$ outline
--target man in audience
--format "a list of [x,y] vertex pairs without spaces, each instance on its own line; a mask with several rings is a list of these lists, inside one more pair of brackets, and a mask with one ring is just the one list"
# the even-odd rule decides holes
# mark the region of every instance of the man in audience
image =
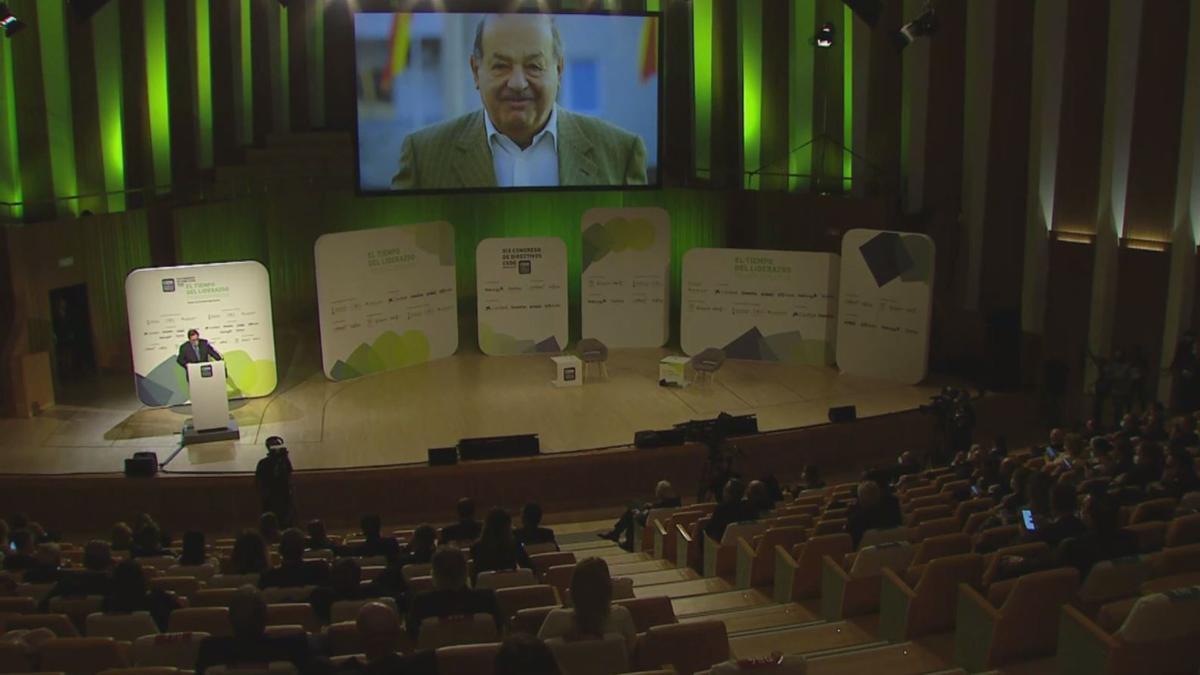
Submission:
[[540,527],[543,515],[542,509],[538,503],[527,503],[522,510],[521,521],[521,527],[514,530],[514,537],[518,545],[523,546],[542,544],[556,544],[555,532],[551,529]]
[[321,519],[314,519],[309,521],[306,527],[308,537],[305,542],[305,549],[314,551],[323,550],[334,550],[335,546],[328,537],[327,531],[325,525]]
[[878,482],[871,480],[865,480],[859,483],[857,490],[857,503],[850,507],[847,514],[846,532],[851,535],[855,549],[868,529],[890,529],[901,525],[901,511],[898,499],[889,492],[885,493]]
[[341,551],[342,555],[361,557],[370,557],[383,556],[389,562],[393,561],[400,555],[400,547],[398,541],[393,537],[382,537],[382,520],[378,514],[367,514],[360,519],[360,527],[364,542],[344,547]]
[[616,522],[610,531],[596,534],[601,538],[620,543],[627,550],[633,551],[632,536],[635,522],[641,526],[645,526],[648,514],[652,509],[667,508],[677,508],[681,506],[681,500],[676,494],[671,483],[665,480],[660,480],[655,486],[655,500],[651,502],[645,502],[638,506],[628,508]]
[[195,666],[195,673],[204,673],[207,668],[218,665],[235,666],[239,664],[261,664],[276,661],[286,661],[292,663],[300,673],[312,673],[316,665],[304,635],[277,636],[266,636],[267,605],[260,592],[251,586],[244,586],[237,591],[229,602],[229,615],[233,634],[229,637],[209,637],[201,643]]
[[304,533],[296,527],[283,532],[279,548],[280,565],[260,574],[259,588],[284,587],[326,586],[330,583],[329,564],[320,560],[307,561],[303,560],[305,538]]
[[746,485],[739,479],[733,478],[725,483],[721,502],[715,508],[705,529],[706,534],[719,543],[728,525],[739,522],[756,519],[759,513],[753,504],[743,498],[746,492]]
[[1045,458],[1049,461],[1053,460],[1064,451],[1066,435],[1063,429],[1059,428],[1055,428],[1050,431],[1047,447],[1043,451]]
[[767,483],[761,480],[753,480],[747,485],[746,494],[746,509],[748,514],[752,514],[749,520],[755,520],[774,509],[775,503]]
[[363,586],[361,567],[355,558],[340,558],[332,566],[329,585],[315,589],[308,600],[319,618],[326,623],[331,620],[332,606],[335,602],[357,600],[391,594],[379,592],[377,585]]
[[260,500],[262,512],[274,513],[282,526],[291,526],[294,511],[291,478],[293,469],[285,442],[280,436],[271,436],[266,441],[267,456],[263,457],[256,466],[255,483]]
[[124,522],[116,522],[113,527],[110,534],[111,550],[121,552],[128,552],[132,550],[133,546],[133,530]]
[[493,591],[489,589],[471,589],[467,587],[468,567],[465,553],[454,547],[442,546],[433,554],[431,572],[434,589],[415,595],[409,602],[407,630],[414,640],[418,637],[422,620],[429,618],[485,613],[493,616],[498,630],[502,627],[502,617]]
[[54,597],[105,596],[111,592],[112,584],[110,573],[112,566],[112,557],[109,543],[101,540],[92,540],[84,547],[83,570],[72,570],[63,574],[61,579],[47,594],[41,603],[41,611],[47,611],[49,600]]
[[134,539],[134,543],[131,552],[131,557],[160,557],[174,555],[171,551],[162,547],[162,540],[161,533],[157,525],[150,523],[139,529]]
[[1078,536],[1066,539],[1048,555],[1032,558],[1007,557],[1000,561],[1000,578],[1009,578],[1036,571],[1058,567],[1074,567],[1079,571],[1081,580],[1086,578],[1092,567],[1098,562],[1136,555],[1139,551],[1136,535],[1121,529],[1119,525],[1119,502],[1104,493],[1088,494],[1084,499],[1082,514],[1086,530]]
[[1026,532],[1024,538],[1028,541],[1042,541],[1052,548],[1057,547],[1063,540],[1081,535],[1086,531],[1086,526],[1075,514],[1077,500],[1075,488],[1071,484],[1059,483],[1054,485],[1051,492],[1051,516],[1039,523],[1035,532]]
[[24,583],[41,584],[55,583],[59,581],[63,573],[61,566],[62,555],[59,545],[55,543],[42,543],[37,546],[34,565],[26,570],[22,578]]
[[1087,478],[1114,478],[1117,466],[1117,460],[1112,443],[1102,436],[1096,436],[1090,442],[1090,460],[1087,470]]
[[398,644],[401,634],[401,626],[396,612],[390,606],[377,602],[369,602],[360,608],[356,621],[358,636],[362,649],[362,657],[357,656],[343,663],[336,672],[343,673],[364,673],[368,675],[432,675],[438,672],[434,650],[421,650],[407,656],[398,653]]
[[3,562],[4,571],[22,572],[35,566],[36,562],[34,555],[34,542],[31,534],[28,530],[22,529],[13,532],[10,536],[10,549],[6,553]]
[[268,546],[279,544],[281,535],[280,522],[275,513],[267,511],[261,514],[259,521],[259,533]]
[[456,507],[458,523],[443,527],[439,535],[439,544],[461,543],[468,544],[475,541],[479,536],[482,530],[482,525],[475,517],[476,506],[474,500],[468,497],[464,497],[458,500]]

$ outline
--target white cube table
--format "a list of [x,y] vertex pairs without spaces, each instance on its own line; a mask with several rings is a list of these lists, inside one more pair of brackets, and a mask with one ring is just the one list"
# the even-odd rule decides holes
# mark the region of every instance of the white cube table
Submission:
[[582,372],[582,362],[577,356],[565,355],[561,356],[550,357],[556,368],[556,376],[552,383],[558,387],[575,387],[583,385]]

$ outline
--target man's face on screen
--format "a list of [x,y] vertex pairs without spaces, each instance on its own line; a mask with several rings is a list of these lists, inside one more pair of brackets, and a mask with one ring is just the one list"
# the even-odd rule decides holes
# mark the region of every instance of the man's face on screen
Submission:
[[482,53],[480,57],[472,56],[471,62],[475,83],[489,117],[498,130],[519,144],[527,144],[546,124],[557,96],[563,63],[555,53],[551,26],[547,17],[534,15],[508,15],[488,18],[482,34]]

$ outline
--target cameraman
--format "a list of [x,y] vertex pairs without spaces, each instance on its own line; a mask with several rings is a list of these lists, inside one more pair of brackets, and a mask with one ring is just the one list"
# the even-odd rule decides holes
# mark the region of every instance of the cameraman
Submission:
[[267,455],[258,462],[255,474],[255,482],[262,506],[262,513],[272,512],[276,515],[281,527],[286,528],[291,526],[293,518],[293,503],[290,479],[293,469],[284,440],[278,436],[271,436],[266,441]]

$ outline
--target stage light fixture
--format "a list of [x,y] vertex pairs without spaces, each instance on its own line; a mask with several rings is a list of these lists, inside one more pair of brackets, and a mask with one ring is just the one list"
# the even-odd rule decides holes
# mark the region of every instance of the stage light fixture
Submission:
[[6,4],[0,3],[0,28],[2,28],[6,37],[11,37],[25,27],[25,24],[12,13]]
[[932,6],[928,5],[921,14],[900,28],[892,37],[894,43],[898,50],[902,50],[918,38],[931,36],[935,34],[939,27],[939,22]]
[[110,0],[68,0],[68,5],[78,22],[83,23],[89,19],[106,4]]
[[830,48],[835,44],[836,34],[836,26],[831,22],[827,22],[819,27],[814,38],[815,45],[819,48]]

